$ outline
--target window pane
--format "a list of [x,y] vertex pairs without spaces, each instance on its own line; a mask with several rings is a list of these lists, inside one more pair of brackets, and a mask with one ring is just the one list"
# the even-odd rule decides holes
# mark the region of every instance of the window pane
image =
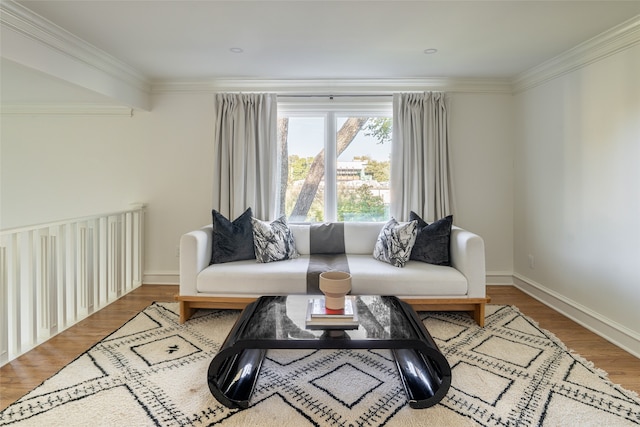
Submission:
[[337,152],[336,174],[337,180],[337,221],[386,221],[390,216],[390,191],[389,187],[391,144],[391,118],[385,117],[336,117],[336,134]]
[[324,117],[287,117],[279,119],[280,140],[284,144],[283,167],[286,161],[288,172],[286,182],[283,182],[284,210],[289,222],[315,222],[324,221],[324,157],[325,123]]
[[345,221],[386,221],[389,217],[390,194],[389,183],[391,147],[391,117],[359,116],[328,112],[324,115],[278,117],[279,139],[283,153],[281,158],[283,169],[281,176],[282,189],[281,193],[280,210],[285,213],[290,222],[317,222],[330,220]]

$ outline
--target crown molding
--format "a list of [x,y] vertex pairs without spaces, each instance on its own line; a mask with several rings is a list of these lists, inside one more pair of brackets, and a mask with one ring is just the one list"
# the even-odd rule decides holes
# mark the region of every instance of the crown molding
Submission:
[[0,115],[49,115],[72,116],[121,116],[132,117],[134,109],[116,105],[111,106],[107,105],[81,104],[3,104],[0,108]]
[[149,91],[150,85],[143,75],[133,68],[60,27],[36,14],[20,4],[11,0],[1,2],[0,7],[1,12],[0,23],[32,39],[40,42],[51,48],[63,53],[74,59],[85,63],[103,71],[110,75],[120,79],[141,90]]
[[[74,81],[70,78],[66,78],[64,71],[76,70],[80,67],[87,72],[99,74],[103,80],[109,79],[113,84],[121,87],[111,93],[105,93],[109,96],[121,95],[127,91],[137,91],[128,98],[141,100],[140,104],[148,103],[147,97],[150,90],[150,84],[144,76],[132,67],[119,60],[33,12],[26,7],[12,0],[3,0],[0,4],[0,23],[4,30],[12,31],[2,34],[8,40],[3,47],[3,56],[35,69],[41,68],[43,58],[31,58],[23,52],[25,43],[32,47],[36,42],[39,52],[46,52],[57,60],[50,62],[58,67],[54,75],[75,84],[100,92],[88,84]],[[135,105],[147,109],[144,105]],[[45,68],[41,71],[47,72]]]
[[[398,92],[437,90],[466,93],[517,93],[534,87],[566,74],[640,43],[640,15],[633,18],[557,56],[512,78],[464,78],[446,77],[391,79],[320,79],[312,80],[252,79],[229,78],[194,81],[149,81],[137,70],[34,13],[24,6],[12,0],[1,0],[0,5],[0,25],[21,37],[20,42],[12,43],[11,37],[4,37],[3,55],[12,60],[11,54],[20,56],[21,44],[25,39],[37,43],[58,58],[62,55],[69,61],[69,70],[77,71],[80,65],[88,73],[101,73],[115,85],[98,85],[93,82],[71,82],[98,92],[105,87],[110,86],[110,92],[105,94],[137,108],[149,110],[148,93],[195,92],[245,92],[249,91],[272,92],[282,95],[342,95],[357,94],[386,95]],[[68,72],[69,75],[86,75],[82,73]],[[38,65],[48,62],[41,57]],[[17,58],[16,62],[25,63]],[[58,71],[57,77],[62,77]]]
[[532,88],[617,53],[640,43],[640,14],[633,18],[596,36],[557,56],[516,76],[513,80],[513,92],[518,93]]
[[152,93],[180,92],[249,92],[253,91],[270,92],[284,95],[388,95],[397,92],[440,90],[451,92],[493,93],[511,93],[511,82],[507,79],[459,78],[443,78],[373,79],[317,79],[313,80],[253,79],[218,79],[206,81],[168,81],[152,83]]

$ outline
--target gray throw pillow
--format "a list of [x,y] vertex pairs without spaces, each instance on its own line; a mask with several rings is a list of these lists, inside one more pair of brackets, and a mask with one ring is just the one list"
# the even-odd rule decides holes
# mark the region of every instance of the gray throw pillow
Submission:
[[252,225],[251,220],[253,214],[250,207],[245,212],[232,222],[215,210],[212,211],[213,220],[212,253],[210,264],[216,264],[242,260],[255,259]]
[[410,259],[436,265],[450,266],[450,239],[453,220],[452,214],[428,225],[419,215],[412,211],[410,213],[410,220],[414,220],[418,223],[416,240],[411,253]]
[[253,240],[257,262],[264,263],[297,258],[299,255],[295,247],[293,236],[288,226],[285,215],[270,223],[253,218],[251,219],[253,227]]
[[415,241],[416,235],[417,221],[412,221],[405,223],[399,223],[393,218],[387,222],[380,232],[375,245],[373,255],[375,259],[385,262],[397,267],[404,267],[410,256]]

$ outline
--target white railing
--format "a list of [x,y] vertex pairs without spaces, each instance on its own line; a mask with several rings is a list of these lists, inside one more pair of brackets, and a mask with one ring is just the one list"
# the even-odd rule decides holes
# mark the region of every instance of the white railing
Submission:
[[139,206],[132,210],[26,227],[0,231],[0,366],[24,353],[134,289],[142,284],[144,212],[143,206]]

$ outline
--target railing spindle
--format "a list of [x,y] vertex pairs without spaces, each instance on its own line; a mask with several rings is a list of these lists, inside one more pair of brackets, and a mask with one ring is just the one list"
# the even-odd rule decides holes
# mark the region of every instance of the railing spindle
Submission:
[[100,215],[47,224],[0,231],[0,365],[7,363],[57,333],[74,324],[128,292],[141,285],[143,254],[143,207],[139,206],[130,211]]
[[[9,357],[9,351],[8,338],[9,332],[8,328],[9,324],[8,309],[8,296],[7,292],[8,284],[8,270],[6,251],[6,247],[0,245],[0,364],[3,364],[7,362]],[[4,242],[0,242],[1,245],[4,245]]]

